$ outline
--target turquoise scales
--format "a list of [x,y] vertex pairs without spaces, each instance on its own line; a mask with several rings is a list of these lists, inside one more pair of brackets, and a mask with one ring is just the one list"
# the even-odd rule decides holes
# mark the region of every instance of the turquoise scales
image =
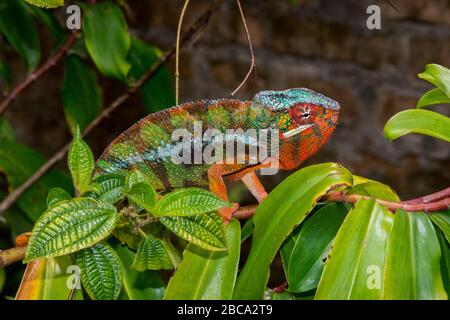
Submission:
[[[191,186],[208,186],[208,171],[211,165],[205,164],[177,164],[172,161],[172,155],[177,149],[177,142],[172,141],[172,134],[175,129],[185,129],[194,134],[194,123],[199,120],[202,124],[202,133],[207,129],[215,128],[223,132],[227,129],[257,129],[272,128],[280,130],[280,161],[283,169],[291,169],[315,152],[329,137],[335,126],[339,109],[339,104],[321,94],[308,89],[300,88],[281,91],[265,91],[258,93],[252,101],[245,101],[224,99],[220,100],[202,100],[173,107],[150,115],[138,122],[112,142],[97,162],[96,174],[105,173],[125,173],[136,168],[148,175],[156,189],[164,189]],[[237,170],[244,169],[245,165],[237,168]]]

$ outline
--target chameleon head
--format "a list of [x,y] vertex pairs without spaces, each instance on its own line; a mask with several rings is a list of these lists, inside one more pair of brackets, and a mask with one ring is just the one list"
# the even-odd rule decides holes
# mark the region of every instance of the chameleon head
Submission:
[[257,109],[265,111],[259,113],[266,115],[255,120],[262,119],[263,124],[258,125],[261,127],[269,127],[279,130],[280,145],[279,152],[279,159],[285,169],[293,169],[316,152],[328,140],[335,128],[338,118],[340,106],[337,102],[321,94],[305,88],[295,88],[282,91],[264,91],[257,94],[253,100],[253,104]]
[[303,132],[316,132],[322,135],[333,131],[337,123],[340,107],[339,103],[321,94],[305,88],[294,88],[282,91],[263,91],[256,94],[253,100],[254,103],[268,110],[271,115],[270,127],[280,130],[280,138],[284,140],[293,138]]

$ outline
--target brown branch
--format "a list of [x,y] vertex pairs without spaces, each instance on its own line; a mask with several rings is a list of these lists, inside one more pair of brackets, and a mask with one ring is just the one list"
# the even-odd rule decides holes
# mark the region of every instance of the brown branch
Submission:
[[0,269],[5,267],[15,262],[23,260],[23,257],[24,259],[27,248],[27,246],[19,246],[21,247],[16,247],[9,249],[1,251],[0,252]]
[[[96,118],[86,127],[82,134],[83,137],[93,130],[96,126],[106,118],[108,118],[111,113],[121,105],[132,95],[171,58],[175,55],[175,46],[169,50],[140,78],[123,94],[120,96],[113,102]],[[71,142],[68,142],[19,187],[5,197],[0,204],[0,215],[6,210],[29,188],[46,173],[57,163],[63,159],[70,147]],[[200,32],[208,23],[211,17],[218,9],[220,5],[224,0],[216,0],[196,21],[183,35],[181,38],[181,42],[183,46],[193,42],[192,40],[196,33]]]
[[443,190],[426,196],[406,201],[403,201],[403,203],[408,204],[413,204],[428,203],[435,202],[444,198],[446,198],[450,197],[450,187],[447,188]]
[[48,60],[39,67],[33,73],[29,74],[25,80],[17,85],[6,97],[0,104],[0,115],[4,113],[8,106],[28,87],[37,79],[49,70],[58,63],[61,58],[65,56],[69,49],[75,42],[77,38],[77,32],[75,31],[68,36],[66,40],[55,53],[48,58]]

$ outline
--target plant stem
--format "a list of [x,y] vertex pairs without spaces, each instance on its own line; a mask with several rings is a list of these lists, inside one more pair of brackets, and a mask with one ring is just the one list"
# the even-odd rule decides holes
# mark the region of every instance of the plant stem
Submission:
[[25,256],[27,248],[27,246],[19,246],[21,247],[16,247],[9,249],[1,251],[0,252],[0,268],[3,268],[15,262],[22,260]]
[[6,97],[0,104],[0,115],[4,113],[8,106],[28,87],[36,80],[45,73],[58,63],[65,55],[68,51],[70,47],[74,44],[77,38],[77,31],[74,31],[68,36],[66,40],[54,54],[48,58],[48,60],[44,63],[37,69],[33,73],[29,74],[25,80],[17,85]]
[[[86,127],[82,134],[82,138],[95,128],[100,122],[109,117],[112,112],[120,106],[131,96],[175,54],[175,46],[169,50],[137,81],[125,93],[120,96]],[[0,216],[7,209],[27,190],[56,164],[63,159],[70,147],[71,142],[68,142],[21,185],[2,200],[0,204]],[[200,16],[190,29],[185,32],[181,38],[181,43],[185,45],[193,42],[194,35],[200,32],[208,23],[211,17],[218,9],[220,5],[224,0],[217,0]]]

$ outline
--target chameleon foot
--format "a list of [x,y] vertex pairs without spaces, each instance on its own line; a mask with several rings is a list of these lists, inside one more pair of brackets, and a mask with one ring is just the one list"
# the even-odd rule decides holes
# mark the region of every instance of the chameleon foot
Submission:
[[232,216],[237,210],[239,208],[239,204],[237,203],[232,203],[232,207],[228,207],[222,208],[218,210],[219,215],[221,216],[224,223],[227,224],[231,220]]

